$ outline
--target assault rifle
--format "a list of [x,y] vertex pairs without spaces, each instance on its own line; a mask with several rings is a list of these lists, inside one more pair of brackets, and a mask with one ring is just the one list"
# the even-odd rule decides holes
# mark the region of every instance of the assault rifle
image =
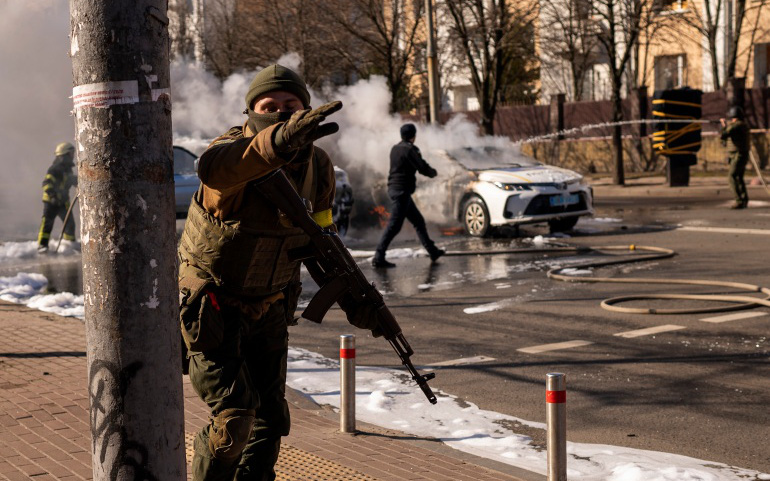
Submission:
[[432,404],[438,401],[427,382],[435,377],[435,373],[420,374],[410,360],[413,352],[394,316],[385,304],[382,295],[366,278],[347,249],[334,231],[320,227],[309,214],[306,206],[282,170],[278,170],[256,181],[257,186],[262,195],[282,212],[295,225],[303,229],[311,240],[311,244],[305,248],[293,249],[289,254],[292,259],[303,261],[314,280],[321,287],[303,312],[302,317],[319,324],[329,309],[347,293],[358,303],[370,304],[375,310],[379,327],[385,339],[389,342],[412,377]]

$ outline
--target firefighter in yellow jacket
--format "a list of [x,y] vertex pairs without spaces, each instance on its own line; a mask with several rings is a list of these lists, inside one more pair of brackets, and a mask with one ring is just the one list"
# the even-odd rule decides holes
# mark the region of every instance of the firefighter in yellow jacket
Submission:
[[[300,291],[300,262],[289,258],[289,250],[309,244],[309,237],[262,197],[255,181],[281,167],[305,201],[313,218],[321,227],[332,227],[332,205],[335,193],[335,175],[329,156],[312,142],[339,130],[335,122],[320,123],[342,107],[340,102],[333,102],[312,110],[306,84],[294,71],[275,64],[257,73],[246,95],[246,122],[216,139],[200,157],[198,168],[201,186],[193,198],[179,246],[180,313],[182,334],[189,351],[189,373],[192,386],[211,411],[210,422],[198,434],[194,442],[193,480],[274,480],[281,437],[289,433],[290,420],[285,391],[289,325],[293,323]],[[377,319],[357,314],[355,306],[345,307],[352,324],[372,330]]]
[[[38,237],[38,252],[47,253],[51,233],[56,217],[61,218],[63,222],[70,206],[69,189],[77,184],[77,176],[73,173],[75,148],[72,144],[65,142],[57,145],[55,151],[55,160],[47,172],[42,184],[43,188],[43,200],[44,206],[43,215]],[[71,216],[64,227],[63,239],[75,241],[75,223]]]

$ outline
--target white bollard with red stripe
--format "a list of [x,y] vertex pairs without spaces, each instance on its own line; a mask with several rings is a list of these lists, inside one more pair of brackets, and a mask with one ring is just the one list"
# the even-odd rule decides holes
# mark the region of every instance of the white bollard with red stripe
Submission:
[[547,481],[567,481],[566,423],[566,375],[562,373],[548,373],[547,377],[546,390],[546,401],[547,411],[546,415],[547,427]]
[[355,335],[340,335],[340,431],[344,433],[351,433],[356,432],[355,405]]

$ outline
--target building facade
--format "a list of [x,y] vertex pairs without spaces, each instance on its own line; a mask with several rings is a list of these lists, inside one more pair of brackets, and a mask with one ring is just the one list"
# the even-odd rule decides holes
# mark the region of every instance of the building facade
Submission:
[[[610,60],[602,44],[591,35],[607,28],[606,19],[595,12],[613,1],[618,7],[617,12],[624,12],[624,6],[640,1],[644,4],[639,20],[641,31],[637,42],[633,45],[624,81],[624,93],[637,86],[647,86],[649,96],[656,90],[684,87],[710,92],[723,87],[727,77],[744,78],[746,88],[770,87],[770,6],[766,0],[747,0],[742,3],[735,0],[555,0],[541,3],[538,21],[538,53],[541,64],[541,102],[547,103],[555,93],[565,93],[568,101],[585,100],[605,100],[609,98],[608,77]],[[621,47],[626,33],[621,31]]]

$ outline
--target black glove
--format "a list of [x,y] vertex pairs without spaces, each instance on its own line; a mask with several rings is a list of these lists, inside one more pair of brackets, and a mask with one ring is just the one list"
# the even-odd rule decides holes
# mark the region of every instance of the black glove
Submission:
[[355,301],[350,294],[345,294],[338,303],[341,309],[345,312],[348,322],[357,328],[371,330],[373,337],[378,337],[382,336],[382,331],[380,330],[377,318],[377,311],[373,305],[369,303],[362,303]]
[[338,123],[332,122],[320,125],[328,116],[342,108],[342,102],[334,101],[312,110],[303,110],[295,112],[288,121],[278,128],[275,134],[275,146],[277,151],[282,153],[299,149],[325,136],[336,133],[339,129]]

